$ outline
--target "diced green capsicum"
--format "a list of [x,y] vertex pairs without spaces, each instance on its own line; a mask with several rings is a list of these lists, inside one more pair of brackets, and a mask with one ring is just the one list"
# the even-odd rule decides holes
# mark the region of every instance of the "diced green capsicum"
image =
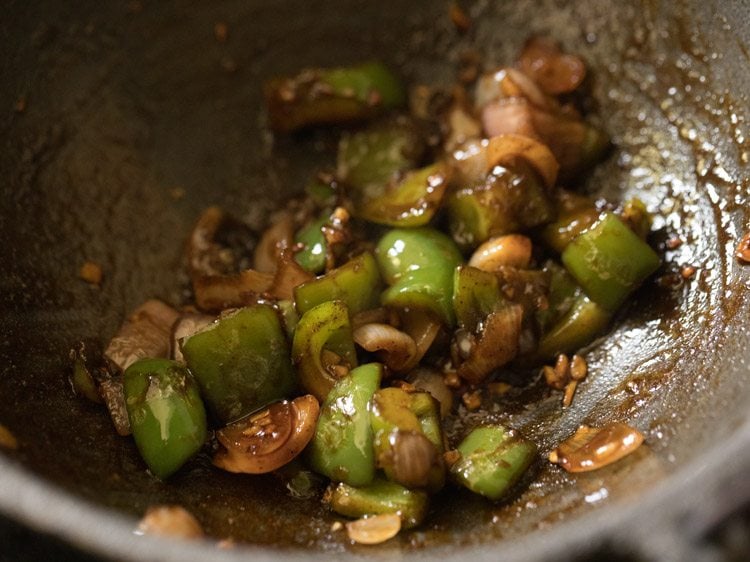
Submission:
[[383,470],[388,479],[408,487],[425,487],[435,492],[443,487],[445,476],[445,469],[442,457],[443,447],[443,438],[440,423],[439,407],[432,396],[425,392],[408,392],[399,388],[391,387],[378,390],[373,397],[371,405],[371,421],[374,434],[374,442],[376,465]]
[[166,478],[177,470],[202,447],[207,435],[206,413],[194,380],[186,368],[177,362],[165,359],[141,359],[127,368],[124,374],[124,388],[127,412],[135,441],[139,451],[152,472],[159,478]]
[[[339,378],[335,373],[340,366],[345,373],[358,364],[349,319],[349,314],[346,304],[341,301],[327,301],[306,312],[299,321],[294,336],[292,348],[292,359],[298,370],[299,379],[302,386],[321,401],[325,400]],[[323,354],[327,349],[337,361],[335,364],[326,364]]]
[[347,68],[317,69],[305,69],[293,78],[272,79],[263,86],[271,127],[277,130],[289,131],[317,124],[344,123],[366,119],[377,115],[385,110],[402,106],[405,102],[406,96],[402,83],[389,69],[379,62],[370,62]]
[[498,424],[476,428],[471,431],[458,447],[460,458],[451,468],[451,473],[456,480],[471,491],[497,501],[515,484],[532,462],[536,454],[536,445],[523,439]]
[[382,304],[389,307],[406,309],[413,308],[426,310],[435,314],[445,324],[452,326],[455,321],[452,303],[454,275],[454,270],[463,260],[461,253],[450,238],[438,231],[428,227],[421,227],[410,229],[394,229],[385,234],[378,243],[376,253],[379,266],[385,280],[390,286],[381,296]]
[[536,356],[541,359],[551,358],[561,353],[571,353],[589,344],[606,329],[612,317],[612,313],[592,301],[585,294],[580,294],[575,300],[570,308],[542,337],[536,352]]
[[566,269],[550,259],[544,266],[544,271],[549,272],[549,291],[547,295],[547,306],[536,311],[536,316],[539,326],[543,332],[548,332],[550,328],[556,324],[560,318],[570,310],[582,290]]
[[581,208],[563,214],[555,221],[547,225],[541,230],[540,235],[541,240],[549,247],[558,253],[562,253],[570,242],[574,239],[586,229],[590,227],[600,217],[600,212],[592,206],[591,207]]
[[300,251],[295,253],[294,259],[301,267],[310,272],[315,273],[319,273],[325,270],[327,245],[325,237],[321,229],[325,224],[329,222],[329,212],[324,212],[322,216],[312,221],[296,233],[294,238],[294,242],[302,247]]
[[660,263],[659,257],[650,246],[641,239],[613,213],[606,213],[600,220],[573,240],[566,248],[562,255],[562,262],[592,300],[609,311],[614,311],[624,302],[628,295],[659,267]]
[[449,179],[449,168],[443,163],[439,163],[407,173],[402,180],[385,188],[382,193],[372,196],[366,194],[362,197],[357,207],[357,213],[361,218],[374,223],[391,226],[411,227],[424,226],[430,222],[441,204]]
[[188,367],[197,380],[204,398],[211,413],[224,424],[230,423],[290,394],[296,383],[290,359],[289,346],[277,312],[271,305],[259,304],[238,310],[223,317],[207,328],[182,341],[182,351]]
[[292,341],[298,323],[300,318],[293,301],[284,299],[275,302],[279,311],[284,329],[288,339]]
[[348,517],[359,518],[372,515],[387,514],[398,514],[401,518],[403,528],[412,528],[420,524],[426,516],[429,500],[428,494],[420,490],[412,490],[395,483],[377,477],[370,485],[355,487],[342,483],[331,485],[324,498],[335,512]]
[[322,408],[314,437],[308,449],[311,467],[317,472],[326,476],[335,481],[341,481],[353,486],[363,486],[372,482],[375,474],[375,464],[373,446],[373,436],[368,405],[375,391],[379,388],[382,375],[382,364],[370,363],[352,370],[349,375],[339,380],[329,394]]
[[353,189],[352,195],[356,203],[361,198],[373,198],[381,195],[389,184],[397,181],[404,172],[416,167],[425,148],[422,139],[413,123],[409,120],[401,118],[376,125],[361,131],[343,136],[339,144],[337,161],[337,173],[340,179]]
[[303,314],[321,303],[334,300],[342,300],[347,304],[350,314],[354,315],[360,312],[374,308],[378,306],[378,294],[381,284],[381,280],[377,264],[371,253],[366,252],[322,276],[294,288],[295,303],[299,312]]
[[92,342],[84,341],[80,341],[71,350],[69,356],[73,363],[73,368],[71,378],[71,383],[76,394],[83,396],[91,401],[99,404],[103,403],[94,374],[98,365],[104,364],[101,352],[97,346]]
[[336,204],[338,197],[335,180],[333,174],[321,173],[310,181],[305,187],[305,195],[320,208],[333,208]]
[[489,314],[495,311],[498,307],[503,305],[506,301],[501,292],[498,278],[496,274],[468,266],[458,266],[455,271],[453,305],[459,327],[473,333]]
[[554,206],[536,172],[520,158],[513,167],[495,166],[486,179],[478,185],[461,188],[450,195],[446,201],[450,231],[455,241],[462,249],[469,250],[494,236],[525,230],[548,222],[554,218],[555,212]]

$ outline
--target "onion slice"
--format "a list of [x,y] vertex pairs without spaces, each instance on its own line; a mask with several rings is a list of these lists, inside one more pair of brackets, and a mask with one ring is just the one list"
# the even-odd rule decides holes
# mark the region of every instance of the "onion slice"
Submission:
[[258,272],[254,270],[246,270],[236,274],[207,276],[196,278],[193,283],[196,303],[201,310],[208,311],[220,311],[225,309],[246,306],[257,301],[258,296],[269,291],[273,284],[274,278],[272,274]]
[[404,372],[414,365],[414,359],[417,353],[416,343],[409,335],[388,324],[372,323],[357,327],[353,332],[353,339],[359,346],[370,352],[377,352],[385,365],[394,372]]
[[144,358],[169,357],[172,327],[179,316],[178,312],[161,301],[152,298],[144,303],[135,310],[108,344],[104,354],[106,358],[116,371],[122,372],[139,359]]
[[546,38],[534,37],[528,40],[519,58],[518,64],[521,71],[532,79],[548,95],[558,95],[572,92],[582,83],[586,75],[586,68],[584,63],[579,57],[563,53],[555,42]]
[[247,418],[229,425],[217,432],[216,437],[223,447],[213,458],[214,465],[230,472],[241,473],[260,474],[270,472],[286,464],[299,455],[314,435],[319,411],[319,404],[316,398],[311,395],[306,395],[291,401],[281,401]]
[[173,326],[171,342],[171,357],[175,360],[184,364],[184,359],[181,349],[181,340],[194,334],[206,327],[215,320],[215,316],[198,313],[183,313]]
[[487,148],[487,161],[490,169],[497,165],[512,165],[515,158],[521,158],[527,161],[538,173],[548,188],[554,187],[560,167],[554,155],[546,145],[528,136],[512,134],[504,134],[490,139]]
[[524,98],[537,107],[549,111],[559,111],[559,105],[555,99],[546,95],[542,90],[529,76],[514,68],[501,68],[491,73],[485,74],[478,80],[475,95],[477,108],[482,108],[499,100],[510,98]]
[[307,271],[297,263],[291,250],[289,249],[283,249],[279,252],[277,263],[276,272],[272,282],[272,286],[267,290],[271,295],[278,299],[287,300],[294,300],[294,295],[293,291],[295,287],[315,278],[313,274]]
[[430,393],[440,404],[441,417],[445,417],[450,413],[453,402],[453,394],[446,384],[443,376],[438,371],[423,367],[418,367],[409,374],[408,382],[416,388]]
[[470,383],[477,384],[483,381],[493,370],[503,366],[516,357],[518,351],[523,313],[523,308],[519,305],[512,305],[490,314],[484,323],[484,327],[478,340],[471,350],[469,357],[459,367],[457,372],[460,377]]
[[501,134],[482,141],[474,141],[467,143],[452,153],[450,163],[456,175],[456,184],[472,184],[484,180],[488,173],[497,165],[512,166],[517,159],[522,159],[528,162],[540,176],[547,187],[552,188],[555,184],[559,170],[559,165],[554,155],[546,145],[531,137],[511,131],[506,134]]
[[281,211],[273,220],[272,224],[263,233],[254,251],[253,267],[256,271],[266,273],[275,273],[277,268],[279,257],[282,250],[291,246],[294,235],[294,224],[292,214],[288,211]]

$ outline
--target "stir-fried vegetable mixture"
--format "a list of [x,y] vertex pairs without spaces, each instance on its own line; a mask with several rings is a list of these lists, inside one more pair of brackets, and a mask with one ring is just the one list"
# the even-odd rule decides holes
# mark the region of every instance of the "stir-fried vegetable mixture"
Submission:
[[[335,169],[321,170],[298,197],[273,216],[264,231],[256,233],[215,206],[203,212],[190,236],[187,262],[193,298],[177,309],[152,299],[136,310],[106,348],[102,362],[83,346],[74,350],[74,387],[83,395],[106,404],[120,435],[131,434],[148,468],[157,478],[167,478],[200,450],[212,455],[217,469],[250,474],[273,472],[297,458],[331,482],[322,499],[344,517],[386,516],[348,530],[366,542],[421,524],[428,515],[430,496],[446,486],[461,486],[492,501],[503,500],[538,457],[537,447],[512,428],[482,422],[454,442],[444,432],[446,421],[461,410],[481,408],[481,391],[503,383],[507,371],[528,373],[528,384],[547,384],[565,392],[565,405],[588,372],[580,350],[602,334],[627,298],[660,266],[660,259],[647,242],[651,218],[640,200],[618,204],[594,199],[571,190],[607,150],[607,134],[585,120],[575,103],[586,74],[584,63],[547,40],[531,39],[515,66],[492,69],[479,77],[474,91],[421,86],[410,96],[393,71],[375,61],[348,68],[307,69],[295,76],[272,80],[265,87],[269,125],[280,135],[311,126],[336,125],[342,129]],[[566,468],[590,469],[596,460],[588,450],[615,430],[586,433],[586,441],[562,447],[551,459]],[[617,432],[621,442],[607,462],[626,454],[641,441],[626,425]]]

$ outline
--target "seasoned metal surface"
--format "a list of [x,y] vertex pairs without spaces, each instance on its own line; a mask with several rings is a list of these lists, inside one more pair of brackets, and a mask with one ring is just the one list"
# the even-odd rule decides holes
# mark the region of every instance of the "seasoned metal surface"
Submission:
[[[503,538],[502,552],[518,557],[576,551],[592,540],[627,540],[622,530],[655,512],[647,497],[664,497],[663,536],[670,537],[667,518],[695,507],[682,503],[680,489],[697,498],[716,498],[711,483],[747,460],[736,456],[732,466],[716,455],[740,451],[749,406],[750,272],[731,257],[738,237],[750,227],[747,135],[750,23],[745,2],[476,2],[469,6],[475,25],[467,35],[458,35],[447,16],[449,2],[292,2],[79,3],[75,11],[52,2],[11,2],[0,25],[0,105],[6,113],[1,123],[0,274],[0,423],[11,429],[22,444],[18,452],[0,458],[0,509],[33,526],[65,534],[66,539],[118,557],[205,558],[206,551],[131,536],[134,521],[151,502],[181,502],[197,514],[210,534],[281,547],[291,556],[350,551],[318,500],[294,500],[274,476],[244,477],[215,471],[201,457],[165,484],[148,477],[131,441],[116,436],[104,411],[73,397],[66,380],[67,350],[80,337],[110,338],[126,312],[149,296],[180,302],[182,246],[200,209],[215,202],[256,223],[288,193],[298,190],[313,168],[330,161],[333,132],[274,139],[265,132],[259,96],[261,80],[306,66],[342,64],[376,56],[397,67],[413,82],[451,82],[462,49],[477,48],[487,63],[510,61],[528,34],[548,33],[590,62],[595,113],[614,140],[615,152],[587,181],[586,188],[619,199],[638,193],[658,215],[656,241],[678,235],[687,243],[666,253],[663,276],[693,264],[697,276],[671,289],[654,284],[641,291],[614,328],[588,355],[591,373],[568,411],[536,386],[497,402],[492,415],[521,429],[547,450],[582,422],[629,421],[645,433],[648,445],[626,461],[589,475],[570,476],[540,460],[525,491],[497,506],[458,492],[438,499],[428,525],[376,550],[352,549],[357,554],[426,556],[425,545],[454,555],[467,547],[488,558]],[[85,259],[101,263],[105,276],[101,290],[90,287],[76,276]],[[215,22],[228,23],[229,39],[221,44],[212,36]],[[244,551],[212,551],[217,558],[238,559]],[[741,483],[733,488],[735,497],[750,493]],[[698,514],[691,534],[707,524]],[[12,109],[21,98],[27,103],[23,113]]]

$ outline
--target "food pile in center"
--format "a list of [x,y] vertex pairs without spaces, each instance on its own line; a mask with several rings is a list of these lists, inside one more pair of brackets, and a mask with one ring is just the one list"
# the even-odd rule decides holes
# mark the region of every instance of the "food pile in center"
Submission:
[[[425,520],[431,495],[448,485],[462,486],[495,502],[506,496],[538,455],[537,447],[512,428],[482,422],[453,443],[445,437],[444,424],[460,408],[481,411],[483,401],[509,387],[505,373],[528,372],[527,385],[540,378],[563,394],[567,406],[588,369],[579,351],[605,332],[614,314],[661,263],[647,241],[651,218],[640,200],[614,204],[570,191],[609,148],[606,134],[586,121],[579,108],[586,75],[584,63],[545,38],[529,39],[517,64],[479,75],[474,90],[416,87],[409,96],[398,78],[381,63],[371,62],[348,68],[310,69],[265,84],[269,124],[278,135],[316,126],[343,125],[335,170],[320,171],[300,196],[273,215],[266,230],[257,234],[216,206],[203,212],[190,236],[187,260],[193,299],[178,309],[156,300],[147,301],[132,314],[105,350],[106,365],[93,367],[85,349],[75,351],[74,388],[107,405],[119,434],[132,436],[150,472],[166,479],[200,450],[210,451],[216,468],[252,475],[274,471],[296,459],[331,481],[323,498],[334,512],[359,520],[349,525],[349,535],[358,542],[380,542]],[[568,470],[590,470],[624,456],[643,440],[636,430],[621,424],[608,428],[584,428],[550,457]]]

